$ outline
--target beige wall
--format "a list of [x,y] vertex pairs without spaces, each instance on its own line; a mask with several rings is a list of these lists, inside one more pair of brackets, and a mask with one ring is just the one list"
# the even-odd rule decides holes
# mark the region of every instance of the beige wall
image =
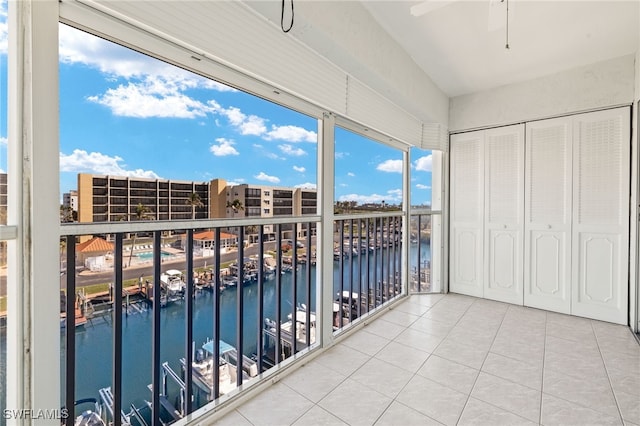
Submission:
[[209,217],[212,218],[222,218],[226,217],[226,188],[227,184],[224,179],[215,179],[210,182]]
[[88,174],[78,174],[78,191],[77,189],[78,197],[78,222],[93,222],[93,182],[92,175]]

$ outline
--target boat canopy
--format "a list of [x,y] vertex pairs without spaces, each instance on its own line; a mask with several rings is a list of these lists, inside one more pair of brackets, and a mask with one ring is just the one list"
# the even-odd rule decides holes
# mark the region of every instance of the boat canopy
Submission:
[[[234,347],[227,343],[221,340],[219,342],[219,355],[222,355],[226,353],[234,350]],[[212,354],[214,353],[213,341],[207,341],[202,347],[204,350]]]

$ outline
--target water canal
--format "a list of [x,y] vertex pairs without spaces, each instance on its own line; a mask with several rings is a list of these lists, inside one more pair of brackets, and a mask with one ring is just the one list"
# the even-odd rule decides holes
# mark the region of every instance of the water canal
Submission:
[[[151,400],[151,393],[147,387],[151,380],[152,310],[141,304],[141,309],[128,314],[123,320],[123,387],[122,402],[126,412],[130,405],[143,406],[146,400]],[[111,314],[92,318],[85,326],[79,327],[76,332],[76,399],[89,397],[98,398],[98,390],[111,385],[112,345],[112,331]],[[180,371],[179,359],[184,357],[185,306],[182,300],[170,304],[161,310],[161,361],[167,361],[175,371]],[[257,318],[257,310],[259,293],[257,283],[243,285],[244,306],[243,311],[244,324],[243,337],[244,352],[247,356],[255,353],[257,336],[262,327]],[[197,348],[213,336],[213,294],[203,290],[195,297],[193,320],[194,341]],[[221,339],[235,346],[236,331],[237,287],[224,289],[220,298],[220,319]],[[307,302],[306,265],[300,265],[297,275],[297,302],[315,307],[316,285],[316,267],[311,266],[311,291]],[[295,305],[292,299],[293,273],[283,273],[281,281],[281,320],[285,321]],[[271,319],[276,319],[276,278],[264,282],[264,316]],[[6,329],[1,329],[0,334],[0,383],[6,383]],[[333,295],[338,293],[340,284],[340,273],[339,262],[334,262]],[[424,241],[421,245],[421,267],[431,258],[429,243]],[[349,290],[349,260],[345,257],[344,274],[345,290]],[[0,389],[0,413],[7,406],[4,385]],[[353,258],[355,283],[360,278],[358,257]],[[412,250],[411,269],[417,266],[416,250]],[[64,329],[61,333],[61,347],[64,347]],[[64,371],[64,351],[61,363],[61,371]],[[362,272],[367,268],[363,261]],[[370,274],[374,273],[372,264]],[[0,418],[1,425],[5,420]]]

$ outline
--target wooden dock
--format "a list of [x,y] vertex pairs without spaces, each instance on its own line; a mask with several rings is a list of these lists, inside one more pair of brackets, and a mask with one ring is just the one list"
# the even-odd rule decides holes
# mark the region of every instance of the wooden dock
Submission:
[[[81,311],[80,308],[76,307],[75,310],[75,327],[77,327],[85,325],[88,321]],[[65,327],[66,325],[66,312],[61,312],[60,315],[61,321],[61,325],[64,322]]]

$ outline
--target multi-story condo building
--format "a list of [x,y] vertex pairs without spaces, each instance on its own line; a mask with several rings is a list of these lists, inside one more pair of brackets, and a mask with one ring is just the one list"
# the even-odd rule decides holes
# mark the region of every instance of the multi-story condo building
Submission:
[[[96,222],[149,219],[160,220],[178,220],[218,218],[293,216],[316,214],[317,198],[316,189],[278,187],[244,184],[231,186],[223,179],[215,179],[209,182],[195,182],[83,174],[78,174],[77,202],[78,222]],[[194,193],[202,204],[194,205]],[[266,234],[272,233],[274,229],[265,229]],[[68,194],[71,202],[72,194],[77,191],[72,191]]]
[[[176,220],[203,219],[209,217],[209,184],[205,182],[195,182],[110,176],[86,174],[78,174],[78,222],[130,221],[146,219],[165,220]],[[193,193],[197,194],[202,205],[192,205]]]
[[[212,194],[211,204],[225,207],[224,215],[216,217],[270,217],[311,215],[317,213],[317,193],[315,189],[278,187],[261,185],[243,184],[230,186],[222,179],[216,179],[211,182],[212,187],[226,189]],[[266,226],[264,230],[265,234],[269,235],[275,232],[272,226]],[[301,228],[296,231],[296,237],[301,237],[305,235],[305,230]],[[282,227],[283,232],[292,231],[290,228]]]
[[78,211],[78,194],[76,190],[71,190],[70,192],[66,193],[63,194],[63,206],[65,209],[69,209],[76,212]]
[[7,173],[0,173],[0,224],[6,224],[7,198]]

